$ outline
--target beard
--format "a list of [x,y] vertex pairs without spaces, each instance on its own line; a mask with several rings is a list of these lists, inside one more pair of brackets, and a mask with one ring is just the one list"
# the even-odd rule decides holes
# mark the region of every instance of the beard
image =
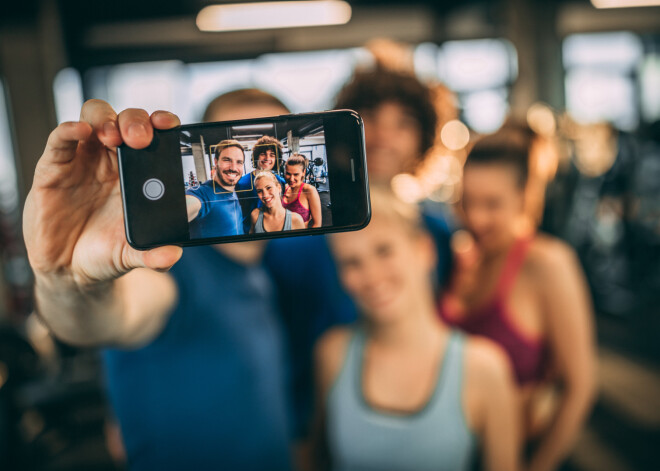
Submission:
[[226,171],[216,172],[218,183],[224,187],[233,188],[237,183],[241,176],[241,174],[237,172],[230,171]]

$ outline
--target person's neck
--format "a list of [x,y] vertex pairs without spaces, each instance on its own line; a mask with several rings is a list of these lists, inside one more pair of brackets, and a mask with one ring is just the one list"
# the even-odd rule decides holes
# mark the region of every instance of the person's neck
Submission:
[[216,176],[215,180],[214,178],[215,183],[221,187],[225,190],[229,192],[234,192],[235,190],[235,185],[228,185],[221,181],[221,179]]
[[285,214],[285,210],[283,206],[280,205],[275,207],[269,208],[265,206],[263,207],[264,212],[271,216],[276,217],[281,216]]
[[516,237],[513,235],[507,238],[507,239],[497,246],[489,249],[488,250],[480,249],[482,262],[487,263],[496,263],[500,261],[507,256],[512,247],[516,241]]
[[368,323],[370,338],[377,344],[384,347],[393,347],[420,346],[426,341],[430,341],[447,328],[439,320],[431,296],[422,296],[412,303],[406,303],[405,312],[399,313],[396,320],[386,323],[379,323],[372,322]]

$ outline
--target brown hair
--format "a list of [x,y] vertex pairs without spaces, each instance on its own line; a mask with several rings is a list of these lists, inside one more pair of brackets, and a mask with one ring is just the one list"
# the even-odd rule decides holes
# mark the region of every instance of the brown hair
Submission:
[[479,139],[469,153],[465,163],[465,168],[475,165],[504,165],[515,171],[517,175],[517,184],[520,189],[524,189],[527,183],[529,172],[529,153],[536,134],[528,126],[513,122],[509,122],[496,132]]
[[307,159],[304,155],[298,154],[294,154],[286,161],[285,165],[287,166],[292,165],[301,165],[303,170],[303,174],[306,172],[308,164],[308,160]]
[[245,152],[243,147],[239,141],[232,139],[228,139],[220,142],[216,145],[214,155],[215,160],[218,160],[220,155],[222,151],[228,148],[233,147],[239,148],[245,156]]

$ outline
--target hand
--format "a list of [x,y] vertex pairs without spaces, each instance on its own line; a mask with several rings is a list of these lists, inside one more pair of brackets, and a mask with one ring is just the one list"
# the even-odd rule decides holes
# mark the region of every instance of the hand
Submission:
[[129,246],[125,238],[116,149],[122,142],[136,149],[147,147],[153,138],[153,129],[167,129],[181,124],[179,119],[171,113],[158,111],[149,116],[144,110],[128,109],[117,115],[110,105],[100,100],[89,100],[83,105],[80,122],[61,123],[50,135],[45,150],[36,167],[32,188],[27,197],[23,217],[23,228],[29,261],[38,279],[66,279],[81,287],[115,279],[134,268],[145,267],[165,271],[181,257],[181,247],[167,246],[145,251],[137,251]]

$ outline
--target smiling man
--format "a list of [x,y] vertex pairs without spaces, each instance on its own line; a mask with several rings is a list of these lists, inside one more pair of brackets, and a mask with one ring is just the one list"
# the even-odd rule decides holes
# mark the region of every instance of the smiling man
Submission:
[[215,171],[214,178],[207,181],[198,188],[186,190],[186,202],[191,238],[201,238],[243,234],[243,217],[241,208],[234,188],[243,174],[244,162],[244,149],[237,140],[223,140],[216,146]]

